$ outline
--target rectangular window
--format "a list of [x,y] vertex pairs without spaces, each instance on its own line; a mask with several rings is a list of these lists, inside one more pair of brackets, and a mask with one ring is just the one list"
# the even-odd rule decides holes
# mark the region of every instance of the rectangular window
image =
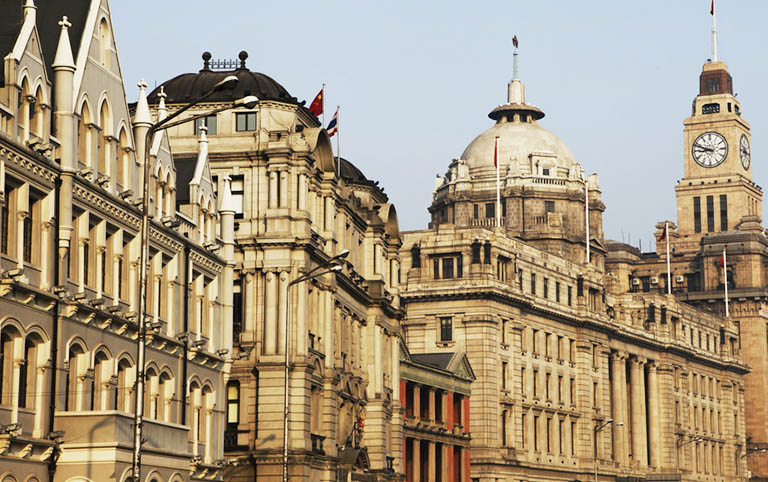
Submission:
[[491,246],[490,242],[486,242],[484,245],[484,264],[491,264]]
[[2,210],[0,213],[0,251],[4,254],[9,254],[9,232],[10,228],[9,223],[9,196],[10,192],[6,186],[6,198],[2,205]]
[[693,197],[694,223],[694,230],[696,233],[700,233],[702,229],[701,226],[701,212],[700,197]]
[[554,213],[555,211],[555,202],[553,201],[545,201],[545,213]]
[[453,340],[452,335],[452,317],[440,317],[440,338],[441,342],[448,342]]
[[216,115],[210,115],[205,117],[194,122],[194,134],[199,136],[200,132],[199,127],[203,125],[207,126],[207,135],[217,135],[217,119]]
[[530,288],[531,294],[536,295],[536,277],[535,273],[531,273],[531,277],[530,279],[531,283]]
[[232,198],[235,211],[235,218],[243,218],[244,214],[244,175],[239,175],[235,176],[231,176],[231,184],[230,182]]
[[722,194],[724,195],[720,195],[720,215],[721,231],[727,231],[728,229],[727,201],[727,195]]
[[533,398],[538,397],[538,370],[533,370],[532,386],[533,394]]
[[548,298],[548,278],[544,277],[546,278],[543,278],[543,296],[544,298]]
[[558,280],[555,285],[555,294],[556,302],[560,303],[560,283]]
[[572,421],[571,422],[571,440],[570,455],[573,456],[575,455],[575,443],[577,435],[576,424],[576,422]]
[[495,203],[486,203],[485,206],[485,217],[488,218],[494,218],[495,216]]
[[570,378],[569,385],[569,394],[570,402],[571,406],[576,406],[575,387],[575,380],[574,378]]
[[508,362],[502,362],[501,367],[501,384],[502,390],[506,390],[507,388],[507,383],[506,376],[507,372]]
[[547,400],[551,400],[551,374],[546,372],[545,377],[545,396]]
[[522,413],[521,417],[522,437],[522,448],[525,448],[527,443],[528,435],[528,428],[526,424],[526,415]]
[[534,415],[533,426],[533,447],[535,451],[539,450],[538,438],[538,434],[539,416]]
[[433,261],[433,271],[434,279],[440,279],[440,259],[435,258]]
[[449,279],[454,277],[453,267],[454,268],[453,258],[447,257],[442,259],[442,279]]
[[571,306],[572,304],[572,287],[570,286],[568,286],[567,291],[567,298],[568,306]]
[[23,261],[27,263],[32,263],[32,258],[33,220],[31,214],[23,218]]
[[714,204],[714,196],[706,196],[707,210],[707,232],[715,232]]
[[473,219],[478,219],[479,217],[479,205],[475,204],[473,206]]
[[248,112],[246,113],[236,113],[236,131],[240,132],[247,131],[252,131],[256,130],[257,114],[254,112]]

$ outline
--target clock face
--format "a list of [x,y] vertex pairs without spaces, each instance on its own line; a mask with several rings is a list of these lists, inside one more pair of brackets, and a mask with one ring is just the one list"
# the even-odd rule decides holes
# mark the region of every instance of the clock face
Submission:
[[742,134],[740,142],[740,154],[742,165],[745,170],[748,170],[750,165],[751,159],[751,153],[748,139],[746,135]]
[[695,161],[703,167],[710,168],[716,167],[724,161],[728,152],[728,145],[726,139],[720,134],[716,132],[706,132],[697,137],[692,146],[692,154]]

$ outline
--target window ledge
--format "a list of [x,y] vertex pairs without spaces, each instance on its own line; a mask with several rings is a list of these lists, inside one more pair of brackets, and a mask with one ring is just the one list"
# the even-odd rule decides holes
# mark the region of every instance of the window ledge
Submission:
[[455,341],[437,341],[436,344],[436,346],[441,347],[450,347],[455,345]]

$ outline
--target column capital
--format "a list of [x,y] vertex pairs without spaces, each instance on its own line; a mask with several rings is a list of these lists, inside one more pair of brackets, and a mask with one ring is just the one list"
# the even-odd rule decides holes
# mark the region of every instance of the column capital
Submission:
[[636,355],[632,355],[634,356],[631,356],[630,361],[633,366],[641,366],[647,363],[647,359],[641,356]]

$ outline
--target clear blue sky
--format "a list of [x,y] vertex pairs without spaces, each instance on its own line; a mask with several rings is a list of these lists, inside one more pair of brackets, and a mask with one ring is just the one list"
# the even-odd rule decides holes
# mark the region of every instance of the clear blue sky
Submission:
[[[111,0],[111,6],[121,65],[130,102],[137,96],[136,82],[143,76],[151,87],[181,73],[200,70],[202,52],[209,49],[215,58],[235,58],[241,49],[249,52],[248,67],[271,76],[297,98],[310,100],[326,82],[326,109],[341,105],[341,155],[353,161],[370,179],[378,179],[396,205],[402,230],[426,228],[435,173],[444,173],[451,159],[459,156],[473,138],[492,124],[486,113],[506,100],[506,84],[512,75],[512,35],[520,39],[520,77],[526,84],[527,101],[542,108],[547,116],[539,123],[562,138],[588,173],[598,172],[606,210],[604,224],[607,238],[643,240],[643,250],[649,249],[655,222],[676,218],[674,186],[683,174],[682,120],[689,115],[702,64],[711,56],[710,0],[566,1],[392,1],[388,2],[233,0],[206,1],[192,0],[137,1]],[[718,5],[719,58],[728,64],[745,118],[752,125],[754,181],[767,186],[768,99],[764,93],[768,69],[763,46],[768,45],[768,3],[763,0],[719,0]]]

